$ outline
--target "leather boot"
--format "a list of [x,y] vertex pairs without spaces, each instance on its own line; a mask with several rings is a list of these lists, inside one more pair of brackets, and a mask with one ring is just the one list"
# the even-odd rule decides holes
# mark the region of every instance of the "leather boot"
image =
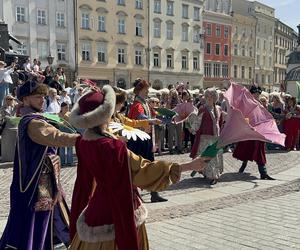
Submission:
[[243,173],[247,165],[247,161],[243,161],[243,162],[238,172],[241,173]]
[[261,175],[261,179],[270,180],[277,180],[271,177],[266,173],[262,174]]
[[168,201],[168,200],[160,196],[158,192],[151,192],[151,201],[152,203],[159,202],[164,202]]

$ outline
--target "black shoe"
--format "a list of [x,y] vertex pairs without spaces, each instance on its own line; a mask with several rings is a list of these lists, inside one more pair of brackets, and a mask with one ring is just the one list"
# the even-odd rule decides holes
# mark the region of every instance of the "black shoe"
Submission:
[[214,179],[210,181],[210,185],[214,185],[217,184],[217,180],[215,179]]
[[157,194],[153,195],[151,195],[151,203],[160,202],[164,202],[168,201],[168,200],[164,198]]
[[267,180],[277,180],[271,177],[267,174],[261,174],[261,179],[264,180],[264,179]]

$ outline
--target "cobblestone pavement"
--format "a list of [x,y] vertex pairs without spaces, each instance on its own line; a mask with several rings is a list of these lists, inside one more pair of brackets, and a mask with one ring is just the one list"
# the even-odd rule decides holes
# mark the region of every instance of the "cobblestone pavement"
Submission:
[[[258,172],[257,167],[254,163],[250,163],[246,170],[246,171],[254,174],[255,175],[248,175],[246,174],[240,175],[236,173],[240,166],[241,162],[234,159],[230,153],[224,153],[224,172],[217,186],[225,186],[236,181],[248,181],[255,180]],[[275,174],[292,167],[299,161],[300,151],[283,152],[279,151],[275,151],[267,155],[268,165],[268,170],[270,174]],[[200,178],[191,178],[189,173],[183,173],[181,182],[172,186],[161,194],[168,198],[180,194],[186,194],[197,191],[200,189],[205,189],[209,187],[208,182]],[[9,206],[9,188],[11,183],[12,173],[12,168],[5,168],[0,170],[0,221],[7,218]],[[67,201],[70,205],[72,191],[76,176],[76,167],[68,167],[66,168],[62,168],[61,174],[62,182],[66,195]],[[156,157],[157,160],[163,160],[176,162],[180,163],[189,161],[190,159],[186,153],[181,155],[165,155]],[[145,200],[148,200],[149,196],[147,193],[143,192]]]
[[150,244],[150,249],[155,250],[173,250],[220,249],[226,250],[239,249],[264,249],[268,250],[285,249],[300,249],[300,192],[293,192],[283,196],[236,205],[230,207],[199,213],[197,211],[192,215],[187,216],[174,219],[168,219],[153,223],[148,223],[147,228]]

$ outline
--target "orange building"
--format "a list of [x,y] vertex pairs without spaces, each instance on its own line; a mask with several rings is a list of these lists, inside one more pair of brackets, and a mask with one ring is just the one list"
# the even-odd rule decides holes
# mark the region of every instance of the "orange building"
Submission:
[[208,1],[205,9],[204,16],[203,26],[205,30],[205,35],[204,40],[205,44],[204,57],[204,82],[203,84],[204,88],[215,86],[219,88],[227,87],[229,82],[231,69],[231,46],[232,18],[230,14],[231,6],[227,5],[219,6],[214,6]]

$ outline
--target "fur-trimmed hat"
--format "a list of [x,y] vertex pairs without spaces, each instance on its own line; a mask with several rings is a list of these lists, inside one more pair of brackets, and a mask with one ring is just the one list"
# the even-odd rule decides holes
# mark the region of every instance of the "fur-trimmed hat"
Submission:
[[101,91],[92,90],[88,92],[79,99],[77,103],[75,103],[70,115],[69,120],[71,124],[78,128],[92,128],[100,125],[106,123],[113,114],[115,110],[116,97],[113,88],[109,85],[105,85]]

